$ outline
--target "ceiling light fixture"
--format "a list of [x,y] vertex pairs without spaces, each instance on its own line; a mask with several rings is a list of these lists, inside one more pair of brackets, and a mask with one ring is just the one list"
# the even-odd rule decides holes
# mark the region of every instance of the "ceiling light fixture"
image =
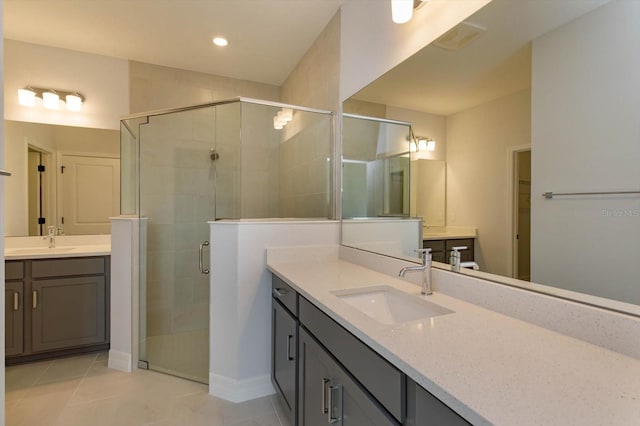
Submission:
[[228,45],[228,41],[226,38],[217,36],[219,37],[213,37],[213,43],[217,46],[223,47]]
[[85,100],[84,96],[77,92],[29,86],[18,90],[18,103],[23,106],[32,107],[36,106],[37,100],[40,99],[44,107],[48,109],[59,109],[61,105],[66,105],[67,110],[76,112],[82,110],[82,105]]

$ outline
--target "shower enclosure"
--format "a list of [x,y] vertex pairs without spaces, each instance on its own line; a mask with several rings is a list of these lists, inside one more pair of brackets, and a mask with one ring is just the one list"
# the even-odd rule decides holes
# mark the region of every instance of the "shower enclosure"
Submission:
[[209,374],[209,292],[211,284],[208,268],[209,242],[209,221],[229,219],[290,218],[332,218],[333,154],[333,116],[330,112],[244,98],[134,116],[121,120],[122,164],[122,213],[140,217],[140,255],[139,276],[140,288],[139,349],[141,365],[151,369],[207,383]]

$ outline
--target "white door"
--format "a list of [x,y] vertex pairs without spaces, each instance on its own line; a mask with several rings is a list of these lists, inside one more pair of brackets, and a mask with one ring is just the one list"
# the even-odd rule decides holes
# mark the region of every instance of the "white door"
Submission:
[[62,155],[59,173],[61,195],[60,220],[65,234],[110,234],[110,222],[109,217],[120,215],[120,159],[114,158],[68,155]]

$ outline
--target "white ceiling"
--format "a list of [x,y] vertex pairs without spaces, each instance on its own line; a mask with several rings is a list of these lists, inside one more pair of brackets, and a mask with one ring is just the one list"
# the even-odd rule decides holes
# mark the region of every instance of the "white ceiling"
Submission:
[[[340,6],[342,0],[4,0],[4,37],[9,39],[126,59],[277,85],[281,85]],[[229,46],[224,48],[215,47],[211,41],[214,35],[223,35],[229,39]]]
[[460,50],[450,51],[433,46],[428,46],[356,94],[355,99],[442,115],[447,115],[458,112],[530,87],[531,81],[531,46],[530,41],[609,1],[605,0],[495,0],[465,21],[486,28],[485,33]]

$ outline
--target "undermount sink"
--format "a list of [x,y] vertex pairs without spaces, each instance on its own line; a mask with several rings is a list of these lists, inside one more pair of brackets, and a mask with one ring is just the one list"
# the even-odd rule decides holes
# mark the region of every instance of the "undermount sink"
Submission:
[[383,324],[397,324],[405,322],[419,320],[454,313],[453,311],[422,299],[417,296],[406,293],[385,285],[332,291],[334,295],[370,317]]
[[54,254],[69,253],[75,249],[72,247],[60,247],[56,248],[38,247],[34,247],[30,248],[5,248],[5,255],[19,255],[42,254]]

